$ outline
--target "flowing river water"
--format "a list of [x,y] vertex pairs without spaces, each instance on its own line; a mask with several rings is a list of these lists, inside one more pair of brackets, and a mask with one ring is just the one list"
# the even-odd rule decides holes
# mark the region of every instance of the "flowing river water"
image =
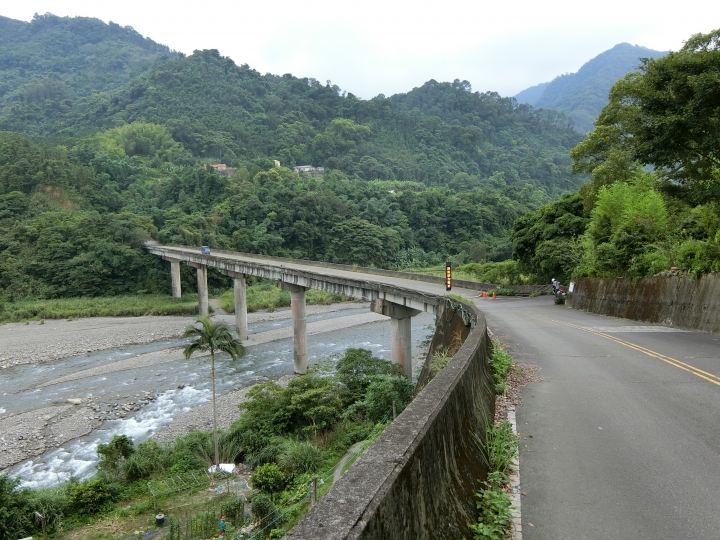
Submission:
[[[97,446],[120,434],[128,435],[137,443],[144,441],[172,422],[174,418],[211,399],[208,358],[184,360],[180,349],[176,352],[179,358],[171,363],[139,365],[129,369],[77,376],[78,372],[112,364],[150,353],[159,353],[183,346],[188,342],[180,338],[139,345],[134,345],[75,356],[38,365],[28,364],[4,369],[0,378],[0,395],[12,397],[3,398],[0,415],[14,413],[66,402],[68,398],[95,398],[114,402],[140,399],[149,392],[158,397],[140,410],[119,418],[106,419],[98,429],[33,458],[25,460],[4,471],[15,477],[20,477],[26,487],[49,487],[65,481],[72,476],[81,479],[93,476],[98,461]],[[246,348],[246,356],[234,362],[226,355],[216,356],[216,391],[218,395],[293,373],[293,339],[282,339]],[[310,364],[341,353],[352,346],[368,349],[376,356],[390,360],[390,322],[386,320],[344,328],[308,336]],[[412,318],[413,357],[420,351],[421,344],[433,332],[433,316],[424,313]],[[368,313],[365,307],[307,316],[308,323]],[[251,324],[249,328],[251,336],[292,325],[290,318]]]

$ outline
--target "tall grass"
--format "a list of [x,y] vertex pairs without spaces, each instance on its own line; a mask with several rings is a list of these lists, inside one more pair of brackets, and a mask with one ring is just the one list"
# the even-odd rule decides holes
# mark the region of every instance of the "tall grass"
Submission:
[[[246,289],[247,312],[253,312],[265,309],[272,310],[282,307],[289,307],[291,303],[291,292],[279,288],[271,281],[260,281],[259,283],[248,285]],[[328,305],[341,302],[355,301],[355,299],[338,294],[310,289],[306,292],[306,304],[311,305]],[[229,313],[234,313],[234,293],[232,288],[221,295],[220,302],[221,308]]]
[[197,294],[188,294],[179,298],[163,295],[149,295],[38,300],[30,300],[15,302],[0,302],[0,323],[19,322],[30,320],[59,319],[94,317],[110,317],[156,315],[191,315],[197,313]]

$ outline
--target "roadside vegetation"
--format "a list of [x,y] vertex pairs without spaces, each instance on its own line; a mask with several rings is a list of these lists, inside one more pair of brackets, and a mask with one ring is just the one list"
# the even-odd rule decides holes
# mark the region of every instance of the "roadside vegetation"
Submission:
[[[488,417],[485,442],[480,444],[488,467],[488,474],[486,480],[482,482],[481,489],[476,492],[478,515],[477,523],[470,525],[474,540],[500,540],[510,537],[512,523],[512,509],[510,496],[509,477],[510,467],[515,463],[518,450],[517,438],[513,432],[512,426],[506,419],[493,422]],[[505,351],[501,342],[493,340],[493,352],[489,362],[497,395],[506,393],[506,378],[514,364],[512,357]]]
[[[511,260],[496,262],[477,263],[473,262],[455,265],[451,257],[453,265],[453,280],[463,280],[508,286],[534,283],[534,276],[530,273],[522,273],[517,261]],[[413,268],[415,267],[402,268],[402,271],[430,275],[438,277],[445,277],[445,264],[439,265]]]
[[[229,532],[254,522],[257,532],[251,538],[276,538],[295,524],[309,507],[309,491],[313,477],[317,477],[318,497],[331,487],[335,466],[354,443],[373,440],[392,419],[393,401],[399,414],[411,399],[415,384],[400,375],[398,367],[362,349],[348,349],[342,357],[329,359],[311,368],[308,374],[292,379],[286,389],[270,381],[251,389],[242,416],[227,430],[218,432],[217,455],[221,463],[243,463],[255,470],[251,477],[250,511],[246,512],[243,500],[224,493],[223,484],[231,481],[222,474],[208,476],[205,471],[214,463],[216,452],[212,432],[194,431],[170,444],[160,445],[151,439],[136,445],[130,438],[121,435],[98,447],[99,461],[97,475],[86,481],[71,480],[55,488],[34,490],[19,488],[17,480],[0,475],[0,538],[14,539],[42,533],[42,524],[33,517],[35,511],[43,515],[46,532],[53,538],[115,538],[153,527],[155,514],[164,513],[171,527],[162,538],[205,538],[217,533],[217,519],[221,513],[228,516]],[[207,491],[212,482],[220,487],[218,493]]]

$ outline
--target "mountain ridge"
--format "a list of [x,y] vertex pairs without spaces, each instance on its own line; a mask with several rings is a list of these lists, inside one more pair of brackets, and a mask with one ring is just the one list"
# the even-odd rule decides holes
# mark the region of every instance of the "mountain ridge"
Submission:
[[[641,58],[656,58],[664,56],[667,52],[653,50],[642,46],[620,43],[589,60],[577,72],[559,75],[551,81],[530,87],[522,91],[515,96],[519,103],[526,103],[534,107],[559,110],[574,119],[576,129],[586,134],[593,129],[595,118],[606,104],[609,91],[613,84],[628,73],[637,69],[641,63]],[[542,91],[538,92],[540,86]]]

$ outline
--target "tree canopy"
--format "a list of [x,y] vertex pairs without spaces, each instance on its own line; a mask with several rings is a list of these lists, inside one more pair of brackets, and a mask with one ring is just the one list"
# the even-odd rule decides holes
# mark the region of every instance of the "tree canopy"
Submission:
[[697,34],[691,37],[681,49],[659,59],[644,59],[639,72],[629,74],[614,85],[610,94],[610,101],[597,120],[595,131],[571,152],[577,171],[603,173],[610,169],[615,177],[620,176],[636,164],[654,167],[662,178],[671,183],[682,185],[689,197],[705,201],[717,198],[720,181],[720,29],[707,34]]

